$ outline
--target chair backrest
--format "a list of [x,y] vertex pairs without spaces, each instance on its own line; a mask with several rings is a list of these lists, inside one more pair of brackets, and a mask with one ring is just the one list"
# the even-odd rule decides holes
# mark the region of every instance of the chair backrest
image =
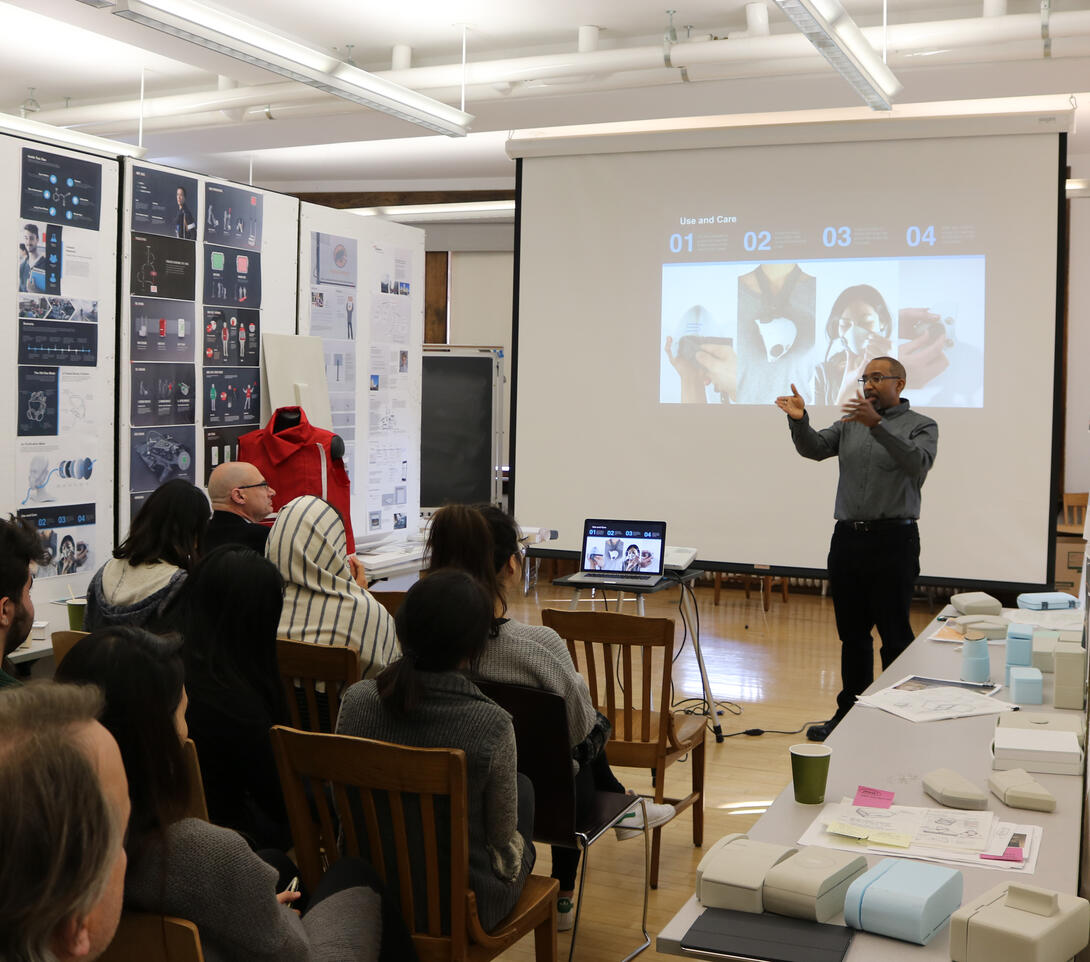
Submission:
[[534,787],[534,840],[538,842],[575,847],[576,815],[575,783],[564,699],[558,694],[540,689],[479,679],[473,681],[481,691],[511,714],[516,738],[518,757],[518,770],[529,778]]
[[371,595],[384,606],[391,616],[394,616],[404,600],[407,593],[406,591],[370,591]]
[[186,808],[185,816],[199,819],[206,822],[210,821],[196,746],[192,739],[186,739],[183,748],[190,790]]
[[272,740],[294,842],[296,858],[305,887],[313,891],[322,873],[322,855],[332,864],[342,855],[361,856],[374,866],[399,904],[421,961],[464,957],[468,941],[467,926],[471,912],[475,918],[475,897],[468,887],[468,826],[465,754],[459,749],[406,747],[357,737],[309,733],[275,725]]
[[664,752],[670,728],[671,682],[674,624],[671,619],[653,618],[606,612],[581,612],[546,609],[542,611],[542,623],[558,632],[565,640],[576,667],[586,678],[596,709],[608,718],[613,728],[608,756],[615,765],[647,765],[648,749]]
[[1085,515],[1090,497],[1087,492],[1079,493],[1069,493],[1065,492],[1063,496],[1064,523],[1071,525],[1082,525],[1085,521]]
[[101,962],[205,962],[197,927],[190,921],[170,916],[138,912],[124,911],[116,933],[107,949],[99,958]]
[[54,631],[51,635],[54,662],[57,666],[79,640],[87,636],[88,632],[68,630]]
[[357,650],[347,647],[321,645],[280,638],[277,641],[277,657],[280,675],[290,719],[293,727],[316,732],[331,732],[334,728],[342,697],[346,688],[360,680],[359,656]]

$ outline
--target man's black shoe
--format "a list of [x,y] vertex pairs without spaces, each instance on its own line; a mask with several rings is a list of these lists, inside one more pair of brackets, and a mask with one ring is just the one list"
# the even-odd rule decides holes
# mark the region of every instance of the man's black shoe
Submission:
[[816,742],[822,742],[833,732],[840,720],[835,718],[819,724],[810,726],[807,730],[806,735],[807,739]]

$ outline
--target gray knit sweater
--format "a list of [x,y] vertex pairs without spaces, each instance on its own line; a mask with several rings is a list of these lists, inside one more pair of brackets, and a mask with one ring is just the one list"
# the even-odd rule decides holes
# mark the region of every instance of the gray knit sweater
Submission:
[[465,752],[467,772],[469,883],[477,897],[478,913],[484,929],[490,930],[509,913],[517,901],[535,859],[534,847],[517,832],[517,759],[515,738],[510,716],[459,672],[418,672],[427,694],[409,718],[398,718],[390,713],[379,699],[375,680],[364,680],[347,689],[336,726],[339,734],[370,738],[407,746],[459,748]]
[[500,627],[497,637],[489,640],[484,650],[471,666],[471,674],[486,680],[529,687],[547,691],[563,696],[565,703],[569,739],[573,748],[581,743],[591,731],[596,719],[596,711],[591,700],[587,682],[575,668],[565,642],[557,632],[545,626],[535,626],[507,619]]
[[253,852],[238,833],[190,817],[168,827],[165,843],[152,842],[137,861],[129,863],[125,881],[125,903],[128,908],[178,916],[192,921],[199,929],[204,958],[209,962],[342,962],[377,959],[381,936],[381,904],[377,892],[356,886],[327,897],[300,918],[292,909],[276,902],[277,871]]

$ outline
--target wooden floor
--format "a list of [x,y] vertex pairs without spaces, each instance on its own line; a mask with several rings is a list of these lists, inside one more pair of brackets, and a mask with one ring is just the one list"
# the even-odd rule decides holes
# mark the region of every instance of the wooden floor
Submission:
[[[709,731],[706,769],[705,848],[727,833],[746,831],[790,780],[789,746],[805,739],[804,726],[831,716],[839,686],[839,649],[831,598],[793,592],[785,604],[774,591],[770,611],[763,611],[758,590],[747,601],[741,588],[723,587],[719,606],[713,606],[711,587],[697,587],[701,645],[715,699],[724,703],[720,722],[725,735],[751,728],[777,729],[791,734],[737,735],[717,744]],[[643,843],[640,837],[620,842],[610,833],[592,845],[576,954],[578,962],[617,962],[638,945],[643,875]],[[642,960],[667,959],[654,951],[654,937],[690,896],[702,850],[693,847],[691,813],[685,812],[663,829],[659,888],[651,893],[648,923],[653,945],[638,957]],[[511,598],[510,615],[531,623],[540,623],[540,608],[568,608],[570,593],[545,583],[525,597]],[[701,695],[700,677],[689,641],[674,666],[676,699]],[[646,615],[673,617],[678,622],[677,645],[682,639],[678,609],[680,591],[673,589],[646,597]],[[686,759],[668,770],[666,795],[684,796],[691,774]],[[648,795],[651,791],[649,772],[617,768],[616,775],[627,787]],[[918,633],[942,606],[922,600],[913,604],[912,623]],[[505,960],[533,960],[533,938],[527,938],[500,957]],[[549,847],[539,845],[535,874],[550,874]],[[560,954],[566,960],[571,936],[560,933]],[[635,614],[635,605],[628,601],[621,610]]]

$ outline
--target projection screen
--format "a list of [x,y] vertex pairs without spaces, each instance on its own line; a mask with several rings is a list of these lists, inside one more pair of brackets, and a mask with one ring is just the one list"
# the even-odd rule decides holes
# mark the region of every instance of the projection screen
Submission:
[[1050,577],[1056,403],[1058,246],[1067,115],[1060,109],[1046,117],[876,118],[843,123],[735,124],[649,133],[583,128],[572,136],[514,135],[507,148],[520,163],[513,432],[514,508],[521,522],[559,529],[561,547],[576,549],[585,517],[665,520],[669,544],[697,547],[699,560],[745,569],[757,564],[796,572],[823,570],[832,528],[838,462],[804,460],[795,451],[775,397],[797,388],[817,429],[835,421],[844,397],[855,393],[860,359],[890,353],[909,369],[904,397],[939,423],[939,454],[923,489],[921,576],[937,582],[1041,585]]

